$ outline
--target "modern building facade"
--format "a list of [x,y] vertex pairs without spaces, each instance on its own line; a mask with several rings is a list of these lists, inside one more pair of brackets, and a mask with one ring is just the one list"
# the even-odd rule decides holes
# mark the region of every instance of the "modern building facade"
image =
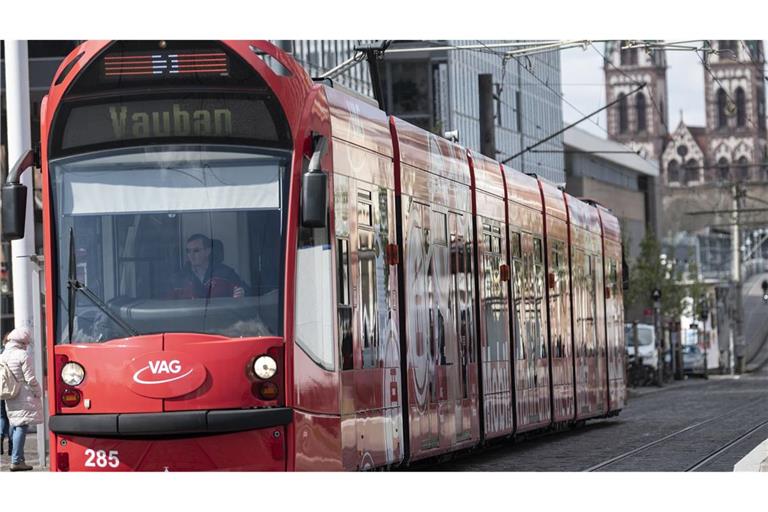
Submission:
[[[442,40],[438,41],[394,41],[386,52],[380,66],[384,105],[387,112],[440,135],[451,132],[458,135],[458,142],[474,151],[480,152],[480,128],[478,74],[491,74],[494,88],[496,160],[504,160],[563,128],[560,80],[560,59],[557,50],[521,58],[513,58],[506,55],[507,48],[490,47],[471,49],[454,49],[466,45],[490,45],[504,42],[486,40],[478,41]],[[293,41],[294,55],[312,75],[319,75],[353,56],[355,46],[366,41]],[[511,167],[534,173],[556,183],[565,183],[563,140],[561,135],[546,143],[509,161]],[[335,80],[359,93],[369,96],[373,94],[366,62],[362,62]]]

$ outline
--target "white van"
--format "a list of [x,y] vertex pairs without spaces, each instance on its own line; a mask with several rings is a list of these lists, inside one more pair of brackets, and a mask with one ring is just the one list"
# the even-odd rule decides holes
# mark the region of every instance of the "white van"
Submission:
[[[655,331],[653,326],[648,324],[637,324],[638,339],[637,343],[640,362],[643,366],[651,367],[655,372],[658,368],[658,357],[659,355],[655,337]],[[628,359],[628,364],[633,364],[635,355],[634,351],[633,328],[633,324],[625,324],[625,340]]]

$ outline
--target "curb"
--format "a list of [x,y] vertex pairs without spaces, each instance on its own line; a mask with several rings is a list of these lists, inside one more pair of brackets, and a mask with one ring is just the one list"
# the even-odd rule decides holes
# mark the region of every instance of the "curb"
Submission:
[[747,455],[734,465],[733,472],[768,472],[768,440],[764,441],[747,454]]

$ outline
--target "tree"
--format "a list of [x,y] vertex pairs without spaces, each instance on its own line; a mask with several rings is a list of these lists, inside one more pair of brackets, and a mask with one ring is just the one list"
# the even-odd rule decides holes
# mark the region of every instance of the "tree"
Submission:
[[652,292],[658,288],[661,292],[661,316],[669,318],[679,318],[685,307],[686,287],[681,285],[682,273],[675,268],[671,261],[663,261],[660,244],[649,230],[640,244],[640,253],[630,271],[630,279],[629,288],[626,295],[627,305],[631,307],[636,305],[645,308],[653,307]]
[[686,288],[687,296],[691,298],[691,308],[684,312],[693,317],[695,321],[699,321],[704,312],[709,312],[709,298],[707,294],[708,288],[706,284],[702,282],[699,278],[698,266],[695,262],[691,262],[688,266],[688,284]]

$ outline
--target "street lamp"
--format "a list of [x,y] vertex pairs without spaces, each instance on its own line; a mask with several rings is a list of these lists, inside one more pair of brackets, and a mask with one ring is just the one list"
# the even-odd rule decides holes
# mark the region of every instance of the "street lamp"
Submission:
[[[703,294],[700,299],[700,314],[699,318],[702,325],[702,337],[701,341],[704,345],[704,377],[708,379],[708,355],[709,337],[704,332],[706,325],[710,313],[709,298],[706,294]],[[707,339],[704,339],[705,335]]]
[[654,306],[654,328],[656,340],[656,344],[658,355],[656,378],[657,382],[656,383],[659,387],[663,386],[663,374],[664,368],[663,345],[662,334],[660,327],[660,313],[662,293],[660,288],[654,288],[651,294],[651,298]]

